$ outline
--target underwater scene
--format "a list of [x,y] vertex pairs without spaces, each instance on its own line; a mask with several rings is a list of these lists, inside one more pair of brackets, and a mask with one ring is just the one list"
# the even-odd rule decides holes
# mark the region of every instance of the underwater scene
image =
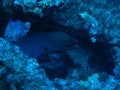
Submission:
[[0,0],[0,90],[120,90],[120,28],[120,0]]

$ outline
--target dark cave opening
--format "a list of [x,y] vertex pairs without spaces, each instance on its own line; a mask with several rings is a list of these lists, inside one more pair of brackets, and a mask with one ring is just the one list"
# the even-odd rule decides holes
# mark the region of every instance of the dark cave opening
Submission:
[[101,42],[97,41],[96,43],[92,43],[90,39],[88,38],[77,37],[77,38],[79,41],[79,43],[82,47],[91,52],[91,55],[89,59],[88,60],[89,67],[90,67],[93,72],[93,73],[97,73],[106,72],[108,74],[114,75],[113,72],[114,67],[115,69],[115,64],[112,54],[114,53],[111,53],[111,47],[112,49],[113,45],[109,44],[106,42]]
[[[65,79],[70,69],[74,68],[73,60],[68,57],[66,53],[62,52],[58,52],[60,53],[56,53],[56,54],[44,57],[40,57],[38,60],[38,61],[40,65],[45,71],[47,76],[50,80],[54,80],[56,78],[60,78]],[[56,57],[57,55],[57,59]]]
[[93,71],[97,73],[101,72],[105,72],[109,74],[113,75],[113,70],[115,66],[115,63],[113,58],[110,53],[111,52],[107,52],[107,50],[109,50],[111,46],[107,44],[102,42],[100,42],[96,43],[94,46],[93,44],[93,48],[91,49],[93,49],[93,53],[91,57],[89,58],[88,63],[90,67]]
[[[24,49],[24,50],[22,51],[27,52],[25,53],[29,55],[27,56],[33,57],[35,55],[36,58],[41,67],[45,70],[47,76],[50,80],[54,80],[56,78],[64,78],[62,79],[66,78],[67,75],[70,69],[74,67],[73,60],[69,58],[67,54],[64,51],[64,46],[62,51],[61,48],[62,49],[61,45],[62,47],[62,44],[60,43],[60,45],[61,49],[54,48],[54,47],[53,43],[54,44],[55,44],[57,43],[52,41],[57,41],[55,40],[49,39],[52,40],[50,43],[46,42],[43,41],[49,38],[49,34],[48,36],[44,37],[43,36],[40,40],[40,42],[42,38],[42,41],[44,42],[41,42],[37,43],[37,47],[34,43],[33,41],[32,44],[30,40],[31,40],[35,39],[34,38],[33,36],[30,36],[32,39],[29,38],[25,40],[25,42],[24,44],[23,41],[18,41],[17,45],[18,44],[21,48],[22,49]],[[33,31],[29,32],[23,39],[27,38],[27,36],[28,38],[30,34],[31,35],[31,33],[35,33],[37,32],[37,34],[40,35],[42,34],[38,34],[39,33],[41,33],[42,32],[44,36],[45,32],[46,33],[54,32],[54,30],[50,31],[48,31],[48,29],[44,31],[40,31],[39,32],[36,30],[35,32]],[[28,49],[30,44],[33,49],[31,53],[29,52],[23,51]],[[40,48],[39,45],[38,47],[39,43],[41,43]],[[61,42],[61,41],[58,40],[57,42]],[[26,43],[27,40],[28,43]],[[39,36],[37,37],[39,38]],[[45,45],[43,44],[45,43]],[[53,46],[52,48],[51,46],[52,46]],[[38,54],[36,53],[38,52]],[[24,48],[27,48],[25,49]],[[37,57],[36,55],[37,54]],[[29,42],[30,41],[30,43]]]
[[[82,43],[83,48],[87,48],[91,51],[92,55],[89,59],[88,62],[89,66],[93,71],[93,73],[100,73],[105,72],[105,73],[113,75],[113,70],[115,66],[114,60],[113,59],[111,55],[106,53],[106,50],[109,50],[110,47],[112,47],[107,44],[102,42],[92,43],[89,40],[81,38],[83,40],[79,40],[80,42],[78,43]],[[45,56],[39,58],[44,58],[44,59],[40,59],[39,63],[41,64],[43,69],[45,69],[47,77],[51,80],[54,80],[56,78],[61,78],[65,79],[69,72],[69,70],[74,69],[76,68],[75,64],[74,64],[72,59],[68,58],[70,57],[68,56],[63,52],[59,52],[60,56],[59,59],[57,59],[53,57],[52,56],[52,60],[51,62],[51,57],[48,56],[50,55],[43,57]],[[46,61],[45,59],[48,58],[49,60]],[[54,66],[54,68],[52,68],[49,66]],[[56,52],[55,54],[57,54]],[[60,64],[57,64],[58,63]]]
[[[110,48],[110,46],[108,44],[101,42],[92,43],[90,40],[84,38],[78,39],[78,37],[77,38],[79,41],[80,44],[82,44],[83,48],[88,48],[91,52],[92,53],[93,53],[91,57],[89,58],[88,63],[90,67],[94,72],[94,73],[97,72],[105,72],[109,74],[113,74],[114,65],[115,65],[113,58],[109,55],[106,54],[106,50]],[[56,78],[64,78],[62,79],[66,78],[66,77],[69,72],[69,71],[72,67],[73,70],[75,65],[73,64],[73,60],[69,59],[69,57],[64,55],[64,52],[59,52],[61,55],[62,56],[58,58],[60,59],[57,59],[53,57],[52,56],[52,61],[50,56],[49,58],[49,55],[45,56],[47,55],[41,57],[41,56],[39,57],[38,61],[40,65],[41,65],[43,69],[45,69],[47,77],[51,80],[54,80]],[[36,23],[30,22],[33,23],[30,31],[28,34],[29,35],[31,33],[38,32],[36,33],[41,32],[46,32],[44,33],[51,31],[49,32],[53,32],[57,30],[53,29],[54,24],[55,23],[48,19],[45,19],[45,22],[44,20],[44,18],[42,22],[42,20],[40,21],[34,22]],[[51,25],[51,27],[46,27],[48,26],[46,25],[50,24],[49,26]],[[55,66],[54,67],[54,68],[51,67]],[[41,60],[39,59],[42,58]],[[56,52],[55,54],[57,54]],[[46,59],[47,57],[47,61]],[[58,63],[60,64],[57,64]]]
[[[102,42],[98,42],[94,44],[89,41],[89,40],[83,38],[82,37],[80,41],[78,37],[76,37],[78,38],[74,37],[79,40],[79,43],[83,45],[83,48],[89,48],[91,50],[92,56],[89,58],[88,63],[90,67],[90,68],[94,70],[94,72],[107,72],[109,74],[113,74],[114,65],[115,65],[114,61],[111,56],[106,54],[105,51],[105,50],[109,49],[109,46]],[[59,58],[55,58],[48,55],[46,57],[46,55],[41,57],[41,55],[38,60],[38,61],[42,66],[42,68],[44,68],[49,79],[54,80],[52,79],[59,78],[65,78],[67,74],[71,68],[74,68],[73,60],[70,59],[64,52],[58,52],[61,54],[54,53],[56,54],[60,57]],[[24,15],[23,13],[17,13],[17,11],[13,17],[10,17],[14,20],[18,20],[19,19],[23,21],[30,21],[31,23],[31,29],[29,33],[28,31],[28,35],[34,32],[53,32],[57,30],[58,32],[61,28],[61,30],[64,31],[65,27],[63,25],[63,29],[61,25],[57,24],[47,16],[42,18],[34,16],[32,16],[29,14]],[[5,26],[6,22],[10,20],[7,19],[7,21],[4,17],[5,21],[0,23],[2,23],[5,28]],[[4,32],[2,31],[1,31],[2,33]],[[2,17],[1,19],[3,20]],[[55,67],[50,67],[53,66]],[[67,29],[67,26],[66,28]],[[27,38],[27,35],[26,36]]]

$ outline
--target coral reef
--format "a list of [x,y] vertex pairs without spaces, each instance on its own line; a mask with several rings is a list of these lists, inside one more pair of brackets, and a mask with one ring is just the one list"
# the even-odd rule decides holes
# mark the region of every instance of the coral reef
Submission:
[[13,22],[15,21],[12,21],[8,22],[8,24],[6,28],[4,36],[9,40],[12,41],[16,41],[26,35],[27,31],[28,32],[30,28],[30,24],[31,23],[27,22],[24,23],[20,21],[17,21]]
[[44,15],[43,10],[46,9],[50,8],[54,6],[58,6],[63,3],[64,5],[65,0],[39,0],[41,1],[37,0],[39,1],[35,0],[16,0],[13,2],[15,7],[20,6],[22,7],[24,13],[33,12],[31,13],[37,14],[41,16],[43,16]]
[[[19,47],[15,45],[13,45],[7,41],[1,38],[0,39],[0,48],[3,48],[0,51],[0,60],[4,65],[2,69],[1,67],[2,74],[5,74],[3,73],[2,73],[4,69],[9,69],[11,70],[6,72],[8,73],[9,71],[9,74],[5,76],[8,83],[9,81],[11,86],[12,84],[12,90],[13,90],[13,87],[16,88],[15,84],[17,83],[19,84],[23,83],[22,84],[19,88],[23,89],[24,90],[32,90],[36,89],[38,90],[42,89],[46,87],[46,88],[50,87],[52,88],[52,84],[47,78],[45,73],[43,69],[41,68],[40,67],[37,61],[38,60],[36,60],[32,58],[30,58],[24,54],[24,53],[20,51]],[[47,85],[48,82],[49,84],[50,85],[50,83],[51,83],[51,86],[50,86]],[[34,87],[35,86],[37,87]]]
[[120,12],[120,5],[118,0],[71,0],[1,0],[0,3],[0,57],[0,89],[3,90],[120,90],[120,58],[119,60],[120,52]]

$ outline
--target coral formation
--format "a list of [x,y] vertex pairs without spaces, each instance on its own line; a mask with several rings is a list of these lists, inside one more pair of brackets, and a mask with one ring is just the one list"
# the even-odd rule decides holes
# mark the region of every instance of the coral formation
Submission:
[[0,89],[3,90],[120,90],[120,58],[119,60],[120,52],[120,12],[120,5],[118,0],[57,0],[1,0],[0,3],[0,57]]
[[19,21],[14,21],[16,22],[12,21],[8,22],[8,24],[5,30],[5,34],[4,35],[8,40],[12,41],[16,41],[26,35],[30,28],[30,22],[26,22],[24,23],[18,20]]

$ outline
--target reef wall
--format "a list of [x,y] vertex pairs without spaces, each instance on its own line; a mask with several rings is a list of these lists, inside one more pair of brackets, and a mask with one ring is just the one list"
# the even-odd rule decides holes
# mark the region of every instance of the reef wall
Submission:
[[119,0],[57,0],[1,0],[0,3],[0,57],[0,90],[11,90],[119,90],[120,88],[120,58],[119,60],[120,52],[120,16],[120,5]]

